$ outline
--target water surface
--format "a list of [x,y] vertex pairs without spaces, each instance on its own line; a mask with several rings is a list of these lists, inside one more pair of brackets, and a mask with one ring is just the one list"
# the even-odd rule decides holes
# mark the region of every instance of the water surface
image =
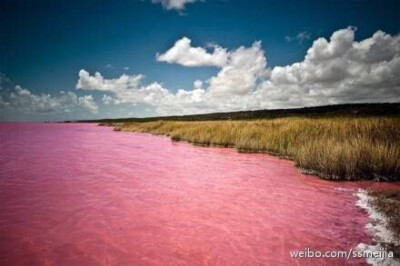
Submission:
[[292,162],[263,154],[240,154],[234,149],[197,147],[183,142],[172,142],[169,138],[136,133],[113,132],[111,128],[87,124],[0,124],[0,265],[297,265],[321,265],[364,264],[363,260],[349,261],[326,259],[310,260],[290,258],[289,251],[308,247],[315,250],[349,250],[361,242],[369,243],[370,239],[364,229],[368,216],[354,205],[356,200],[353,193],[360,184],[323,181],[315,177],[300,174]]

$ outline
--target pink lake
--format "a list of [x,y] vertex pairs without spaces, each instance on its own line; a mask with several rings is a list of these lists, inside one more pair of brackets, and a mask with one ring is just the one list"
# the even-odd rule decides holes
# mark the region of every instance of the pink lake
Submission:
[[359,183],[330,182],[299,173],[292,162],[267,155],[238,153],[235,149],[198,147],[184,142],[174,142],[166,137],[135,133],[113,132],[111,128],[88,124],[0,124],[0,265],[322,265],[365,264],[364,260],[310,259],[291,259],[289,251],[308,248],[316,250],[349,250],[362,242],[367,243],[371,241],[365,229],[369,216],[355,205],[357,198],[353,194],[358,188],[368,186],[369,182]]

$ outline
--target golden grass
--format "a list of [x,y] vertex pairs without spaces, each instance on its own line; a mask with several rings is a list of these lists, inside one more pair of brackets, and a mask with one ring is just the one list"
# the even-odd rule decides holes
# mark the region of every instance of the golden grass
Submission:
[[206,145],[215,145],[229,147],[236,147],[239,151],[254,152],[266,152],[293,159],[298,167],[326,179],[343,180],[377,179],[391,181],[400,181],[400,117],[364,117],[358,118],[344,117],[316,118],[294,117],[283,118],[245,121],[212,121],[190,122],[167,121],[145,122],[133,122],[114,124],[116,130],[143,132],[168,135],[174,140],[184,140],[195,144]]

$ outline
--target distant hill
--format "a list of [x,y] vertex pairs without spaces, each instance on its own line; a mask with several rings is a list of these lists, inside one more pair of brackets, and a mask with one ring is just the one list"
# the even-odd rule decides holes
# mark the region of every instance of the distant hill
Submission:
[[161,120],[170,121],[199,121],[222,120],[237,120],[260,119],[299,116],[305,117],[338,116],[353,116],[357,117],[362,116],[396,116],[400,115],[400,103],[373,103],[369,104],[344,104],[310,107],[287,109],[281,109],[245,111],[229,112],[214,113],[190,115],[176,116],[165,116],[141,118],[130,118],[108,119],[91,120],[65,121],[66,122],[88,122],[99,123],[122,122],[144,122]]

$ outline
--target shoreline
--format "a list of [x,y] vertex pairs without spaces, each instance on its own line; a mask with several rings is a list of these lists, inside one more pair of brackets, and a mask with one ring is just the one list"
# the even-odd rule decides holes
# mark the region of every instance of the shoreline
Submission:
[[175,141],[186,141],[194,145],[236,148],[240,152],[265,153],[294,161],[296,165],[303,173],[315,175],[327,180],[345,180],[350,181],[357,180],[400,181],[400,121],[400,117],[376,117],[354,118],[345,117],[335,118],[324,118],[284,118],[241,121],[184,121],[127,122],[123,123],[103,123],[98,125],[113,126],[115,131],[121,131],[142,132],[168,136]]
[[[380,196],[384,199],[386,199],[385,191],[369,191],[363,190],[353,194],[358,197],[355,205],[367,212],[370,222],[366,225],[366,229],[372,240],[370,244],[361,243],[355,248],[363,251],[372,252],[383,248],[394,253],[395,258],[374,259],[370,258],[366,258],[366,262],[373,265],[396,265],[400,266],[400,232],[395,233],[395,228],[391,227],[388,223],[390,212],[393,211],[400,214],[400,191],[397,191],[399,197],[397,205],[393,204],[392,209],[386,210],[386,214],[382,212],[382,207],[378,205],[377,200]],[[129,127],[129,124],[139,124],[158,123],[156,122],[140,123],[116,123],[98,124],[104,126],[111,126],[116,131],[134,132],[149,133],[155,135],[162,135],[168,137],[174,141],[186,141],[194,145],[217,147],[225,147],[236,148],[238,152],[265,153],[274,156],[295,161],[295,165],[303,174],[315,175],[323,179],[331,181],[351,181],[348,180],[330,176],[312,169],[304,169],[298,165],[293,156],[283,155],[278,152],[271,152],[267,150],[258,150],[240,149],[235,145],[219,145],[210,141],[206,142],[195,142],[188,139],[176,136],[172,133],[153,130],[140,130],[136,128]],[[372,179],[368,180],[376,183],[376,180]],[[172,122],[157,122],[163,124]],[[194,123],[192,122],[180,122],[183,123]]]
[[359,250],[369,252],[375,252],[384,249],[394,254],[394,258],[366,258],[367,263],[372,265],[389,266],[400,266],[399,250],[400,248],[400,238],[396,237],[396,233],[392,230],[388,224],[388,219],[387,215],[379,211],[377,207],[371,203],[376,199],[371,194],[371,193],[365,190],[359,189],[359,191],[353,194],[358,197],[355,205],[367,212],[370,221],[366,225],[365,227],[372,240],[371,244],[360,243],[356,248]]

